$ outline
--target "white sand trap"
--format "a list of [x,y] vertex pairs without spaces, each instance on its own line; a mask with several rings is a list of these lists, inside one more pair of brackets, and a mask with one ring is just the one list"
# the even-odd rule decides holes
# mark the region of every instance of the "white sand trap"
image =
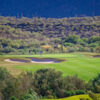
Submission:
[[43,64],[47,64],[56,63],[54,61],[50,61],[46,62],[48,61],[44,62],[42,62],[30,61],[33,63],[38,63]]
[[14,63],[23,63],[25,62],[15,61],[14,61],[10,59],[6,59],[3,61]]
[[[44,62],[46,61],[40,62],[35,61],[31,61],[29,62],[34,63],[45,64],[49,64],[56,63],[53,61],[48,61]],[[24,63],[26,62],[16,61],[9,59],[5,59],[6,62],[17,63]]]

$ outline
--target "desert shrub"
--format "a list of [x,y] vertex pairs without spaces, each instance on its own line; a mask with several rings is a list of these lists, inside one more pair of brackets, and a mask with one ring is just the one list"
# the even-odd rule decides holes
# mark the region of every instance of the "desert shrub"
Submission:
[[9,79],[11,80],[7,81],[6,86],[1,90],[4,100],[9,100],[11,98],[9,97],[16,96],[18,98],[20,98],[23,93],[23,91],[21,91],[20,84],[20,82],[16,79]]
[[98,43],[93,43],[89,44],[89,46],[94,48],[98,47]]
[[0,100],[3,100],[2,93],[0,91]]
[[11,77],[10,73],[5,69],[7,68],[0,67],[0,82],[6,80],[10,77]]
[[86,47],[80,46],[78,50],[78,51],[83,52],[90,52],[92,50],[88,47]]
[[[21,73],[19,77],[18,76],[18,80],[20,81],[21,92],[22,90],[24,94],[28,91],[27,90],[34,87],[32,84],[34,79],[33,74],[32,72],[24,72],[26,73]],[[27,81],[26,82],[26,80],[27,80]]]
[[0,67],[0,91],[7,86],[7,82],[11,79],[12,79],[12,77],[8,71],[7,72],[6,68]]
[[90,90],[94,92],[95,93],[100,93],[100,74],[92,80],[90,80],[86,86],[87,90]]
[[[18,77],[18,79],[13,77],[5,68],[0,67],[0,90],[3,100],[10,100],[12,96],[15,96],[19,98],[23,95],[24,95],[25,91],[22,87],[22,83]],[[26,83],[25,81],[24,85]]]
[[76,90],[75,93],[76,95],[85,94],[86,94],[86,91],[82,90]]
[[70,47],[74,46],[74,44],[65,42],[64,45],[65,47],[69,46]]
[[23,100],[39,100],[39,96],[37,96],[37,94],[31,89],[30,89],[27,94],[26,94],[20,99]]
[[100,100],[100,95],[94,94],[93,92],[89,91],[89,96],[94,100]]
[[34,75],[34,80],[33,85],[35,89],[35,91],[39,94],[37,95],[48,96],[49,99],[51,96],[51,95],[55,97],[62,98],[60,97],[70,96],[78,94],[85,94],[85,82],[77,77],[78,76],[68,76],[64,78],[63,79],[62,73],[58,71],[58,72],[54,69],[41,69],[37,71]]
[[100,53],[100,46],[96,48],[95,51],[95,52]]
[[65,38],[65,42],[76,44],[79,42],[80,37],[77,35],[69,35],[69,36]]
[[75,91],[66,91],[65,94],[67,97],[71,96],[76,95]]
[[98,42],[100,41],[100,37],[96,36],[93,36],[89,38],[89,43],[93,43]]
[[35,88],[35,90],[38,94],[43,96],[56,95],[58,97],[64,97],[64,89],[63,85],[64,87],[62,73],[58,71],[57,71],[54,69],[41,69],[37,71],[34,75],[34,84],[33,84]]
[[86,94],[87,93],[83,90],[73,90],[69,91],[66,91],[65,94],[67,97],[70,96],[78,95],[82,94]]
[[80,79],[76,76],[68,76],[64,78],[66,85],[65,86],[66,90],[85,90],[85,81],[84,81]]
[[15,78],[11,75],[10,74],[5,68],[0,68],[0,99],[3,100],[34,100],[33,98],[35,98],[35,100],[38,100],[38,95],[42,96],[46,98],[59,98],[82,94],[86,94],[87,92],[85,91],[90,90],[100,93],[100,83],[99,81],[100,75],[99,75],[95,78],[92,80],[86,85],[85,81],[84,81],[80,79],[76,76],[70,76],[64,77],[62,76],[62,72],[58,71],[57,71],[54,69],[49,68],[45,69],[40,69],[35,72],[36,73],[28,72],[21,73],[19,77]]
[[34,100],[39,100],[35,98],[36,97],[38,96],[35,96],[35,92],[31,91],[28,92],[29,89],[34,87],[32,84],[34,79],[33,74],[34,73],[30,72],[23,73],[17,78],[16,78],[11,75],[10,74],[5,68],[0,68],[0,100],[21,100],[21,99],[24,95],[24,98],[30,97],[27,99],[22,99],[25,100],[30,100],[32,99],[30,98],[33,97],[31,98],[35,97],[32,100]]
[[13,97],[10,97],[10,100],[18,100],[15,96],[11,96]]
[[78,51],[73,47],[67,47],[67,51],[70,53]]

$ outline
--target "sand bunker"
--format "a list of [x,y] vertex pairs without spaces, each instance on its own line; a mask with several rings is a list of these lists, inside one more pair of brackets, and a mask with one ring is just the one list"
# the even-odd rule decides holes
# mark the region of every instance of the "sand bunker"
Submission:
[[48,63],[46,64],[51,63],[59,63],[63,60],[61,60],[50,58],[28,58],[32,60],[31,62],[34,63]]
[[15,63],[26,63],[30,62],[33,63],[37,63],[48,64],[55,63],[59,63],[65,60],[61,60],[52,58],[33,58],[29,57],[31,58],[27,58],[31,61],[19,59],[5,59],[5,61]]
[[95,55],[92,57],[99,58],[100,58],[100,55]]
[[5,59],[6,62],[19,63],[26,63],[30,61],[19,59]]

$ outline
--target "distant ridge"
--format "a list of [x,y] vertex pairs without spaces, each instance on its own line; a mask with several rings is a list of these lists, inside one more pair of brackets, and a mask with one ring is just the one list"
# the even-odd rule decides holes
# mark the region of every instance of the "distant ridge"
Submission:
[[[64,18],[40,18],[36,17],[32,18],[22,17],[23,18],[10,17],[6,17],[0,16],[0,37],[1,51],[8,53],[9,52],[17,51],[23,53],[21,52],[28,53],[33,52],[35,53],[45,49],[46,48],[42,48],[43,46],[48,45],[49,45],[51,51],[49,52],[55,51],[55,49],[56,49],[61,52],[63,52],[63,45],[65,49],[65,53],[68,48],[68,52],[71,51],[69,52],[75,51],[75,47],[76,49],[76,51],[93,51],[99,46],[100,36],[100,16],[88,17],[82,17]],[[48,53],[48,49],[46,49],[47,51]],[[73,48],[74,46],[74,50]]]

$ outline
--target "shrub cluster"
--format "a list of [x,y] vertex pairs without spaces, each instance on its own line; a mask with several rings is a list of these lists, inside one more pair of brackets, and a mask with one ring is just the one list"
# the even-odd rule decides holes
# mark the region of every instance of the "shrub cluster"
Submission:
[[[88,94],[88,91],[91,91],[95,93],[100,93],[100,75],[99,75],[95,78],[87,83],[86,82],[80,79],[76,76],[69,76],[63,77],[61,72],[54,69],[41,69],[37,71],[34,73],[30,72],[26,72],[21,74],[16,78],[11,75],[5,68],[1,68],[0,66],[0,100],[39,100],[39,98],[62,98],[77,95],[84,94]],[[96,96],[93,93],[89,92],[90,97],[93,98]],[[85,100],[81,98],[80,100]],[[86,100],[88,100],[87,98]]]

